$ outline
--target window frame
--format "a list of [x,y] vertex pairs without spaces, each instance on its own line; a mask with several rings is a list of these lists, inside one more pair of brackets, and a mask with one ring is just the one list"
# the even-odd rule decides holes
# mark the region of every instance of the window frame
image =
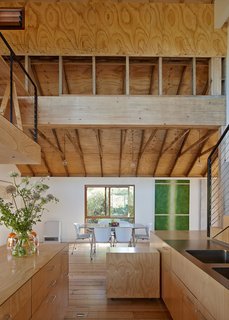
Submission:
[[[100,185],[96,185],[92,184],[94,185],[85,185],[84,188],[84,218],[85,224],[89,219],[93,220],[102,219],[114,220],[116,219],[123,220],[131,220],[135,223],[135,185],[133,184],[128,185],[126,184],[122,185],[104,184]],[[128,187],[133,187],[133,217],[123,216],[122,217],[118,216],[111,216],[111,209],[110,205],[111,201],[110,197],[112,188],[130,188]],[[90,188],[105,188],[105,208],[108,215],[106,215],[88,216],[87,207],[87,189]],[[108,197],[108,202],[106,198],[107,197],[106,192],[106,188],[108,188],[108,192],[109,196]]]

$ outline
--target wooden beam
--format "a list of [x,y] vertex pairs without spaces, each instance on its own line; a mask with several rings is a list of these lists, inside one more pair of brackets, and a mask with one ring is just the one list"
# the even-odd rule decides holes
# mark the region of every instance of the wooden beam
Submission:
[[158,94],[159,96],[163,95],[163,72],[162,57],[159,57],[158,62]]
[[37,87],[38,93],[39,96],[43,96],[44,95],[38,78],[35,66],[31,63],[31,76],[33,79]]
[[155,65],[152,65],[151,67],[150,78],[149,93],[149,95],[152,95],[153,93],[153,79],[154,75]]
[[138,174],[138,172],[140,161],[144,152],[146,151],[147,147],[155,136],[157,131],[157,129],[153,129],[155,130],[152,130],[151,134],[147,141],[146,141],[145,145],[143,145],[144,139],[144,130],[142,130],[143,135],[142,133],[143,140],[141,140],[139,156],[138,155],[136,170],[136,177]]
[[68,165],[66,161],[66,157],[65,150],[62,150],[57,134],[55,129],[52,129],[53,134],[57,145],[58,147],[59,153],[61,157],[62,162],[66,175],[69,176],[69,174]]
[[[49,165],[46,158],[45,152],[44,152],[42,147],[40,145],[41,149],[41,159],[49,176],[53,176]],[[28,131],[30,135],[31,139],[33,136],[33,132],[30,128]],[[39,137],[38,135],[38,139],[39,141]]]
[[192,60],[192,93],[195,97],[196,93],[196,57],[193,57]]
[[187,130],[186,130],[183,132],[171,142],[169,146],[162,151],[162,155],[163,154],[170,149],[178,142],[182,139],[184,138],[184,136],[190,132],[190,129],[189,129]]
[[121,171],[122,159],[123,151],[126,140],[127,130],[125,129],[121,129],[120,134],[121,132],[120,137],[120,148],[119,163],[119,178],[121,175]]
[[63,57],[61,56],[59,56],[59,60],[58,75],[59,84],[58,87],[59,96],[61,96],[63,93]]
[[[0,79],[3,83],[7,83],[9,82],[10,74],[10,68],[9,66],[1,56],[0,57],[0,71],[1,69],[0,75]],[[24,85],[18,77],[13,73],[13,79],[16,85],[18,94],[20,96],[28,96],[28,91],[26,90]]]
[[215,145],[213,145],[213,146],[209,148],[204,151],[201,152],[200,157],[208,153],[209,153],[214,149]]
[[95,95],[96,95],[97,91],[96,76],[96,60],[95,56],[92,56],[92,94]]
[[41,158],[42,156],[42,160],[44,164],[44,165],[49,176],[53,176],[51,170],[51,169],[48,163],[44,152],[42,150]]
[[176,95],[179,95],[180,93],[180,92],[184,78],[187,68],[186,66],[183,66],[180,79],[177,90]]
[[175,157],[174,161],[172,165],[169,173],[168,176],[171,177],[173,171],[177,163],[177,162],[181,155],[181,153],[190,133],[190,132],[189,130],[188,134],[183,137],[183,140],[177,153]]
[[73,146],[75,150],[79,155],[81,160],[82,167],[83,167],[84,174],[85,178],[87,176],[85,163],[84,158],[84,157],[80,141],[79,134],[77,129],[74,130],[75,134],[75,140],[68,131],[66,135],[69,140]]
[[39,129],[38,132],[38,137],[40,137],[50,145],[57,153],[61,155],[61,157],[64,157],[64,155],[62,151],[48,138],[46,137],[44,133],[42,133]]
[[195,142],[184,150],[181,154],[180,156],[184,155],[186,153],[193,148],[197,146],[206,140],[210,138],[209,137],[216,133],[218,131],[208,131],[206,134]]
[[0,115],[0,164],[39,164],[41,160],[40,146],[27,136],[27,135],[12,124],[6,119]]
[[189,176],[189,175],[193,168],[196,162],[200,156],[204,147],[206,144],[207,140],[203,141],[198,147],[198,150],[196,155],[194,157],[192,161],[188,164],[186,168],[184,176],[185,174],[185,176]]
[[165,132],[164,131],[164,136],[162,141],[159,153],[157,158],[155,167],[153,173],[152,177],[153,175],[154,177],[157,170],[160,159],[161,159],[162,151],[163,150],[166,139],[167,138],[168,130],[164,130]]
[[125,94],[128,95],[129,95],[130,92],[129,87],[130,84],[129,79],[129,58],[130,57],[126,56],[126,66],[125,81]]
[[21,115],[20,110],[18,99],[15,83],[14,81],[13,83],[13,102],[15,114],[16,122],[17,127],[21,130],[23,131]]
[[101,134],[99,129],[95,129],[94,131],[95,133],[97,144],[99,152],[100,164],[101,175],[103,178],[104,173],[103,175],[103,154],[101,142]]
[[210,60],[210,66],[209,71],[210,71],[211,95],[221,95],[222,89],[222,58],[220,57],[212,57]]
[[141,130],[141,139],[140,143],[139,150],[137,158],[137,162],[136,167],[135,176],[139,175],[138,174],[139,167],[141,156],[142,151],[143,147],[145,132],[145,130]]
[[[225,125],[225,120],[226,102],[225,97],[197,96],[160,96],[81,96],[65,96],[57,97],[39,97],[39,127],[48,126],[46,127],[71,126],[89,126],[93,127],[104,126],[115,126],[119,127],[128,126],[137,126],[141,127],[150,126],[158,126],[191,127],[217,127]],[[33,111],[31,99],[25,98],[21,98],[22,103],[21,107],[23,126],[33,127]]]

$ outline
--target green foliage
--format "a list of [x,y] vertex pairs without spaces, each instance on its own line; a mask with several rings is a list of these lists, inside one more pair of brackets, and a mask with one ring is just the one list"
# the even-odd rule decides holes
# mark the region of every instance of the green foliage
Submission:
[[18,233],[24,233],[28,231],[28,230],[32,230],[32,226],[41,220],[42,215],[46,209],[45,210],[45,205],[50,202],[58,202],[58,199],[51,194],[45,194],[49,188],[48,184],[43,183],[44,179],[43,178],[33,184],[28,177],[21,179],[20,183],[17,182],[18,174],[14,172],[10,175],[13,179],[13,183],[6,187],[6,192],[12,196],[12,201],[8,202],[1,198],[0,199],[0,224],[12,229]]

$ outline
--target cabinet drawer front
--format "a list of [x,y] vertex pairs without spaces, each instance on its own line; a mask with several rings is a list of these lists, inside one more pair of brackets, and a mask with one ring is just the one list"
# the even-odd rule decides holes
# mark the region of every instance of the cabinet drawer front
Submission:
[[12,295],[4,304],[0,306],[0,320],[11,319],[22,320],[26,320],[31,318],[31,282],[30,280],[25,284]]
[[56,256],[40,270],[37,274],[33,276],[32,281],[32,314],[36,311],[47,296],[50,293],[54,290],[57,285],[59,280],[61,277],[61,253]]

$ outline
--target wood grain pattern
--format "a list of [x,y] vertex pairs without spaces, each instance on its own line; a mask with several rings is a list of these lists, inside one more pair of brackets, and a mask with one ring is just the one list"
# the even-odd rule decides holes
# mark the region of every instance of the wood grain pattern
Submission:
[[1,286],[0,291],[0,304],[4,303],[11,295],[15,292],[24,284],[44,265],[51,259],[61,250],[67,245],[65,244],[41,244],[40,246],[39,255],[18,259],[12,257],[5,246],[1,246],[0,251],[1,255],[0,264],[2,271],[0,275]]
[[[18,53],[65,55],[87,54],[102,55],[140,55],[145,56],[149,55],[176,56],[226,56],[226,29],[214,30],[213,12],[214,6],[210,4],[196,3],[157,3],[137,1],[120,1],[116,0],[100,1],[96,0],[88,1],[72,1],[50,1],[36,2],[30,1],[26,2],[26,31],[5,31],[4,34]],[[0,4],[4,6],[4,2]]]
[[[39,97],[39,127],[51,127],[60,126],[64,127],[71,126],[134,126],[138,127],[145,126],[209,126],[207,127],[225,125],[225,97],[221,96],[217,97],[201,96],[203,97],[183,96],[165,96],[161,97],[155,96],[112,96],[112,100],[110,96],[64,96],[60,97]],[[21,110],[23,126],[32,128],[33,120],[32,108],[24,107],[26,101],[28,106],[32,101],[28,98],[21,98]]]
[[40,146],[31,139],[23,132],[17,128],[7,120],[4,117],[0,116],[0,144],[1,148],[0,157],[0,163],[4,164],[9,163],[24,163],[29,164],[27,163],[40,164]]
[[107,252],[107,260],[106,264],[107,268],[107,297],[112,298],[160,298],[160,264],[159,262],[160,258],[159,253],[156,249],[144,248],[146,249],[132,248],[109,248]]
[[[116,299],[108,299],[106,295],[106,255],[107,245],[100,244],[97,248],[97,252],[95,257],[92,262],[89,257],[90,247],[89,243],[78,243],[73,254],[69,256],[70,267],[69,272],[69,306],[64,319],[72,319],[83,314],[86,319],[96,320],[107,319],[114,320],[121,319],[125,320],[150,319],[158,319],[171,320],[171,318],[161,299],[138,299],[134,298]],[[149,244],[138,242],[137,247],[149,248]],[[72,245],[70,245],[70,253],[71,251]],[[119,244],[120,248],[124,247]]]

